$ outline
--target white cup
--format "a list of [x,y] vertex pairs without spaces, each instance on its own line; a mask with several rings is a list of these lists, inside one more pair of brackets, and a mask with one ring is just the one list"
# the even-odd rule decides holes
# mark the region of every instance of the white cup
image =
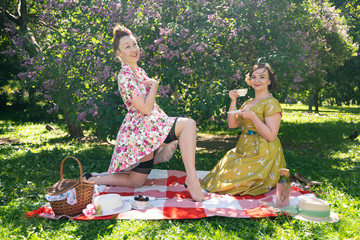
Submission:
[[237,94],[241,97],[246,95],[248,91],[248,89],[246,88],[241,88],[243,89],[238,89],[236,90]]

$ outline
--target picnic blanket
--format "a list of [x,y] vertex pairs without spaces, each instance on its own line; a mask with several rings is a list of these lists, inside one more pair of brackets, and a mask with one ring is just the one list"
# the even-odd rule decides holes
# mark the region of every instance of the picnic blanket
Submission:
[[[134,188],[114,186],[102,186],[99,194],[106,194],[113,193],[120,194],[125,202],[138,195],[160,198],[159,200],[150,201],[151,208],[140,210],[133,209],[127,212],[115,215],[95,217],[97,216],[86,216],[82,214],[73,217],[65,216],[74,220],[84,220],[121,219],[144,219],[149,220],[172,219],[196,219],[214,216],[221,216],[235,218],[247,218],[274,217],[279,214],[274,208],[276,197],[276,189],[273,189],[268,193],[256,196],[237,196],[225,195],[214,193],[209,193],[204,190],[205,196],[205,201],[201,202],[196,202],[192,201],[191,196],[184,186],[186,176],[186,172],[175,170],[165,170],[153,169],[144,185],[139,188]],[[49,204],[47,204],[37,209],[24,215],[27,217],[35,215],[43,218],[54,219],[58,219],[64,216],[57,216],[53,213]],[[300,197],[310,193],[293,186],[291,190],[291,204],[296,205]],[[197,171],[199,178],[202,179],[209,171]]]

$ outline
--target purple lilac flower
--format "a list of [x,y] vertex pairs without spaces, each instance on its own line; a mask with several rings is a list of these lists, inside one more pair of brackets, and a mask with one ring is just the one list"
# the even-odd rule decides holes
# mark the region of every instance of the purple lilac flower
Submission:
[[208,15],[208,21],[214,21],[215,17],[216,17],[216,13],[214,14],[212,14]]
[[45,86],[43,87],[47,90],[53,90],[55,86],[54,82],[55,83],[53,79],[48,79],[50,80],[45,81],[43,85]]
[[60,109],[59,108],[55,103],[53,107],[52,107],[48,110],[47,111],[48,114],[51,114],[52,112],[56,112]]
[[8,56],[14,56],[16,52],[16,51],[11,48],[11,46],[9,46],[8,49],[1,52],[0,53]]
[[159,89],[158,93],[161,97],[162,98],[168,98],[170,93],[171,93],[171,88],[168,84],[167,86],[160,86]]
[[8,22],[4,23],[5,27],[5,31],[7,31],[12,34],[15,34],[16,32],[16,28],[13,22]]
[[27,73],[23,72],[21,72],[17,74],[17,77],[21,80],[22,80],[27,77]]
[[86,122],[86,112],[82,111],[84,112],[77,112],[77,120],[80,121]]
[[236,70],[235,74],[231,77],[231,80],[237,80],[241,79],[242,75],[241,77],[241,71],[240,70]]
[[90,98],[88,99],[87,99],[86,103],[87,105],[91,105],[94,104],[94,100]]
[[302,78],[298,75],[293,79],[293,82],[296,82],[294,83],[298,82],[302,82]]
[[298,91],[299,89],[299,87],[297,85],[293,84],[291,84],[290,87],[295,90]]
[[22,65],[20,66],[27,67],[28,67],[34,64],[33,62],[33,58],[26,58],[24,62],[20,64]]

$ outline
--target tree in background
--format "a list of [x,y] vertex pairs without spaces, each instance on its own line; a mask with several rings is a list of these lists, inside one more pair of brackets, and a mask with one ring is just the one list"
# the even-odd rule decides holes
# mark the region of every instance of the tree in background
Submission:
[[[352,57],[346,61],[344,65],[338,69],[332,74],[328,75],[329,83],[330,83],[323,92],[323,96],[324,95],[331,105],[336,104],[340,106],[344,103],[348,105],[351,104],[355,104],[360,105],[360,59],[359,50],[358,48],[357,55]],[[360,43],[360,1],[351,0],[341,1],[337,0],[333,0],[333,2],[337,8],[341,10],[343,15],[346,17],[348,23],[349,29],[349,33],[352,37],[354,42]]]
[[[223,125],[229,100],[227,93],[231,88],[248,87],[244,81],[244,76],[253,64],[259,61],[269,61],[280,78],[280,91],[276,94],[279,99],[285,100],[292,94],[314,91],[326,85],[326,76],[330,69],[335,69],[353,54],[355,47],[346,33],[346,25],[338,13],[324,1],[257,0],[237,1],[229,0],[225,1],[155,0],[116,1],[74,0],[44,0],[32,1],[26,12],[37,13],[37,24],[29,24],[25,31],[21,31],[21,26],[10,18],[6,19],[4,30],[11,35],[13,43],[4,53],[15,52],[22,58],[22,65],[28,70],[17,75],[22,83],[31,83],[47,102],[53,104],[48,112],[59,111],[66,121],[71,137],[81,137],[83,133],[82,128],[92,128],[99,138],[113,137],[122,120],[125,110],[117,90],[116,73],[122,65],[114,60],[114,54],[111,49],[112,29],[117,22],[130,28],[138,37],[142,53],[141,65],[150,76],[160,79],[158,103],[169,115],[186,115],[198,121],[200,128],[206,128],[212,125]],[[23,39],[32,44],[29,49],[18,39]]]
[[[113,105],[116,91],[113,86],[106,87],[106,80],[113,78],[114,72],[109,72],[113,64],[113,58],[109,53],[111,49],[111,29],[117,15],[117,4],[113,2],[108,4],[88,1],[45,1],[33,2],[32,8],[25,8],[27,2],[23,0],[18,3],[23,13],[17,18],[8,18],[5,24],[5,28],[12,37],[13,45],[9,47],[6,53],[10,53],[16,49],[23,61],[22,65],[28,70],[17,75],[23,83],[32,85],[43,98],[52,105],[48,112],[58,111],[65,119],[71,137],[83,137],[82,123],[87,122],[87,118],[96,119],[99,113],[107,112],[107,105],[112,105],[111,109],[117,109],[119,103]],[[37,22],[30,24],[24,31],[16,19],[23,19],[27,12],[34,12],[34,8],[38,9]],[[102,117],[104,127],[109,128],[108,121]],[[100,94],[106,101],[95,102]],[[28,47],[27,42],[33,43],[33,47]],[[100,110],[99,104],[104,105]],[[109,14],[108,9],[113,10]]]
[[[1,33],[0,48],[2,53],[0,57],[1,61],[1,81],[0,85],[2,88],[0,95],[5,102],[2,102],[2,107],[6,107],[6,102],[15,102],[16,107],[24,107],[24,95],[28,95],[29,100],[34,102],[39,99],[34,96],[35,92],[31,84],[19,84],[19,81],[14,81],[18,72],[25,71],[27,68],[21,65],[22,60],[25,55],[33,56],[37,54],[39,47],[33,34],[30,27],[36,27],[39,23],[37,16],[33,12],[29,14],[27,10],[29,7],[27,1],[23,0],[19,0],[18,3],[1,0],[0,3],[0,23],[1,27],[0,31]],[[22,51],[16,52],[14,48],[15,43],[16,44],[21,47]],[[8,86],[10,84],[16,93],[9,97],[11,90]],[[34,5],[30,4],[32,9],[37,10]],[[17,30],[13,27],[12,23],[16,24]]]

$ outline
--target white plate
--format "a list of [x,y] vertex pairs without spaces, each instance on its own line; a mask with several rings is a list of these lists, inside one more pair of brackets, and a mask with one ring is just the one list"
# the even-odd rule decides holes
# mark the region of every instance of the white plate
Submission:
[[146,207],[139,207],[134,204],[132,204],[132,209],[139,210],[144,210],[149,208],[153,208],[152,207],[149,203]]

